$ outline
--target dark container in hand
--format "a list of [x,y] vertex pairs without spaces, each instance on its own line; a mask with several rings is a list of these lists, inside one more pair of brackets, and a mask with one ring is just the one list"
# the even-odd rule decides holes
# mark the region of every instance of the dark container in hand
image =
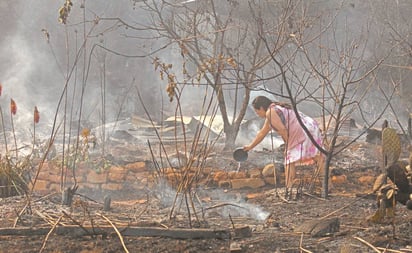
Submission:
[[233,156],[234,160],[239,161],[237,162],[242,162],[247,160],[248,158],[248,152],[246,151],[242,148],[238,148],[233,152]]

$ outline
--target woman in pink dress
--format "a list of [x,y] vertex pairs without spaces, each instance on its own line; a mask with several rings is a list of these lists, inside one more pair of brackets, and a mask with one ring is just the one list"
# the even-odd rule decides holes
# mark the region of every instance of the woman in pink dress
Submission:
[[[301,126],[294,111],[290,105],[283,103],[274,102],[264,96],[258,96],[253,100],[252,104],[255,111],[258,116],[265,119],[264,126],[260,129],[255,138],[250,144],[243,147],[246,152],[252,149],[262,141],[272,128],[280,135],[285,143],[285,152],[284,156],[285,172],[285,177],[286,195],[293,185],[296,174],[295,164],[305,165],[303,164],[311,164],[315,161],[322,166],[323,161],[323,157],[315,145],[314,145]],[[300,112],[299,113],[300,118],[318,145],[322,147],[322,136],[317,122],[313,119]]]

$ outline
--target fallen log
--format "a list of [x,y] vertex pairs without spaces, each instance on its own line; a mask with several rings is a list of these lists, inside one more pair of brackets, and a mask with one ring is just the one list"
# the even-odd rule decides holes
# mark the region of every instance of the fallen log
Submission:
[[[154,227],[128,227],[124,228],[118,228],[122,236],[152,237],[165,237],[177,239],[228,239],[231,237],[230,230],[204,229],[186,229],[180,228],[170,229]],[[93,227],[63,226],[55,227],[54,233],[58,235],[63,235],[79,237],[87,235],[107,235],[115,232],[112,227]],[[20,228],[0,228],[0,236],[36,236],[45,235],[50,231],[50,227],[26,228],[18,227]]]

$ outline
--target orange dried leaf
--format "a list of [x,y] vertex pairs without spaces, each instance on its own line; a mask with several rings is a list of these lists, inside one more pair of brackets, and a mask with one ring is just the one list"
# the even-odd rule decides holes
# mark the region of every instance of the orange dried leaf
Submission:
[[236,61],[232,58],[228,58],[227,61],[228,64],[234,68],[238,67],[237,66]]
[[81,132],[81,136],[85,138],[87,138],[90,134],[90,129],[88,128],[83,128]]
[[35,106],[34,111],[34,123],[37,123],[35,124],[39,123],[40,117],[39,112],[37,108],[37,106]]
[[0,97],[2,93],[2,84],[0,82]]
[[10,110],[13,115],[15,115],[17,111],[17,106],[14,100],[12,99],[11,98],[10,106]]

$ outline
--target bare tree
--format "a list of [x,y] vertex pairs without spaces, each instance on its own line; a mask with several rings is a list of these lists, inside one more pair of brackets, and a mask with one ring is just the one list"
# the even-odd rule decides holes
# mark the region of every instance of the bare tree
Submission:
[[293,9],[289,3],[279,9],[277,4],[266,1],[260,4],[243,1],[217,1],[211,0],[180,4],[170,1],[147,1],[145,8],[151,13],[153,18],[151,27],[158,37],[164,40],[169,44],[176,44],[182,58],[181,78],[185,80],[176,85],[191,83],[197,85],[206,85],[212,87],[214,94],[217,98],[220,111],[224,123],[225,147],[230,149],[234,144],[242,121],[245,115],[249,102],[251,90],[262,82],[272,79],[276,76],[265,76],[265,68],[270,61],[270,54],[265,50],[262,38],[257,35],[265,17],[273,23],[271,32],[275,38],[275,45],[273,50],[278,50],[287,42],[283,36],[289,18]]

